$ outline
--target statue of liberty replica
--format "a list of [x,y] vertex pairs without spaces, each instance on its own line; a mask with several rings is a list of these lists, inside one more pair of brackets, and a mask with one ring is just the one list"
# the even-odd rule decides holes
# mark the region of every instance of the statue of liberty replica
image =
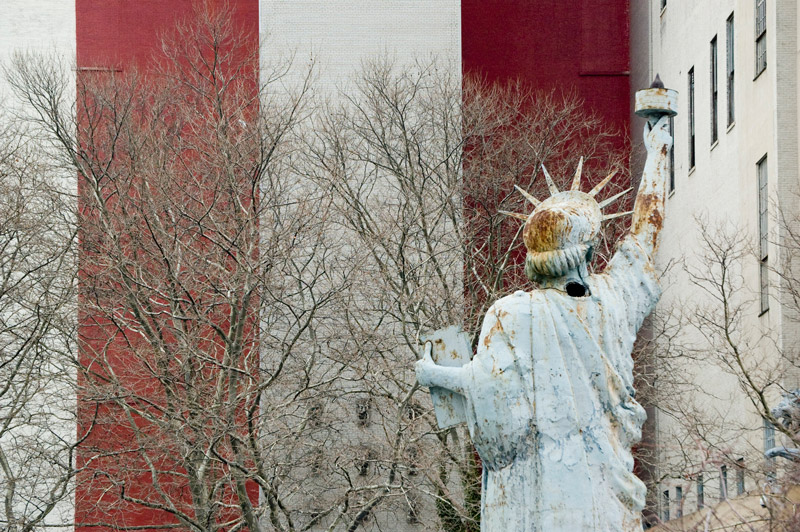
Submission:
[[647,158],[634,206],[630,232],[618,242],[615,253],[601,274],[587,272],[602,221],[619,214],[605,215],[600,210],[614,198],[600,203],[594,198],[611,176],[586,193],[581,191],[581,165],[576,172],[570,190],[560,192],[544,168],[551,196],[542,202],[523,191],[534,208],[524,219],[523,237],[526,250],[525,275],[540,286],[529,292],[519,291],[495,302],[484,317],[475,358],[461,366],[449,367],[433,362],[431,342],[416,367],[418,383],[431,387],[438,418],[443,404],[436,401],[438,393],[449,393],[467,426],[483,464],[481,527],[482,532],[641,532],[641,514],[645,501],[646,487],[634,474],[631,446],[640,440],[646,413],[634,398],[632,349],[638,331],[661,294],[653,261],[664,211],[669,150],[672,144],[668,116],[676,114],[677,93],[663,88],[658,77],[651,88],[637,93],[637,114],[647,117],[644,136]]

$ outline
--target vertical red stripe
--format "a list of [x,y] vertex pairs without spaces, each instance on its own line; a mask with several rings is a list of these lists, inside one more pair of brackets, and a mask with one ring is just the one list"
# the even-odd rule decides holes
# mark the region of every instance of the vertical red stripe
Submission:
[[[161,37],[179,21],[191,15],[195,0],[76,0],[76,39],[78,76],[88,75],[97,76],[107,71],[126,71],[134,67],[142,73],[153,67],[161,49]],[[77,523],[89,525],[100,522],[113,523],[119,526],[150,526],[175,522],[162,512],[120,502],[118,489],[103,490],[111,485],[103,479],[105,471],[93,471],[91,466],[80,474],[77,481],[75,517]],[[218,0],[233,9],[233,25],[238,35],[245,36],[252,52],[258,48],[258,0]],[[78,455],[78,466],[90,464],[98,450],[112,450],[116,447],[113,441],[129,437],[124,428],[101,425],[84,443]],[[83,342],[91,342],[94,317],[82,305],[79,309],[79,334]],[[78,399],[79,424],[84,426],[94,411],[94,404]],[[116,345],[110,354],[115,364],[125,364],[125,349]],[[76,530],[98,532],[106,527],[80,526]],[[252,72],[254,91],[257,85],[256,72]],[[136,496],[136,486],[129,488],[129,495]],[[87,361],[85,353],[80,346],[81,361]],[[252,498],[257,499],[257,490],[252,490]],[[145,483],[149,480],[144,475],[141,482]],[[102,499],[102,506],[98,507],[97,502]],[[83,207],[79,205],[79,212],[84,212]]]
[[597,112],[610,124],[627,134],[630,104],[629,69],[629,0],[611,0],[568,2],[561,0],[499,0],[488,3],[481,0],[462,0],[462,57],[464,73],[479,73],[491,80],[520,79],[535,89],[548,90],[555,88],[577,91],[589,108]]

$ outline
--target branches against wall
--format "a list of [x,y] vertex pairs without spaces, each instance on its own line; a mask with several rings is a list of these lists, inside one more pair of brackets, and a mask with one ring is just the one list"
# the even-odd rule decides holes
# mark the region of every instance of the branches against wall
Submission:
[[22,532],[37,529],[45,524],[62,524],[69,512],[75,471],[73,465],[75,449],[74,384],[74,355],[76,344],[76,260],[73,179],[67,179],[16,116],[10,105],[5,105],[0,119],[0,383],[0,524],[5,530]]

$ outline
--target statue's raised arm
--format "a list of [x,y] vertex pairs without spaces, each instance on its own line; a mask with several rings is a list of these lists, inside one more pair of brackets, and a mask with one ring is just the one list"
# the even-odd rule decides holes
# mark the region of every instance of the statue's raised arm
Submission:
[[631,227],[631,237],[636,239],[648,255],[652,256],[657,248],[658,236],[663,224],[669,159],[669,150],[672,145],[672,139],[669,129],[669,116],[663,116],[656,121],[648,121],[645,126],[644,135],[644,142],[647,152],[647,157],[639,188],[634,205]]
[[672,133],[670,129],[670,117],[677,113],[677,94],[674,90],[665,89],[658,75],[650,88],[636,93],[636,114],[647,119],[644,129],[644,144],[647,151],[647,157],[634,207],[630,236],[636,240],[651,258],[655,252],[658,244],[658,236],[663,224],[665,201],[669,171],[669,155],[673,142]]

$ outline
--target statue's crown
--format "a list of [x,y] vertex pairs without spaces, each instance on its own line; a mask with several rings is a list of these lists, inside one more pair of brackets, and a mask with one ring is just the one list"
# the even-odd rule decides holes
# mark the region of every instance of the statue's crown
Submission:
[[502,213],[524,220],[523,239],[528,252],[527,267],[532,269],[537,275],[558,276],[590,259],[591,251],[599,235],[602,221],[630,214],[626,212],[603,215],[601,210],[612,203],[632,189],[628,189],[599,203],[595,200],[595,196],[607,185],[616,174],[616,170],[611,173],[587,193],[580,191],[583,162],[581,157],[569,191],[560,192],[543,164],[542,168],[551,196],[544,201],[540,201],[520,187],[514,186],[535,208],[529,215],[524,215],[502,211]]

